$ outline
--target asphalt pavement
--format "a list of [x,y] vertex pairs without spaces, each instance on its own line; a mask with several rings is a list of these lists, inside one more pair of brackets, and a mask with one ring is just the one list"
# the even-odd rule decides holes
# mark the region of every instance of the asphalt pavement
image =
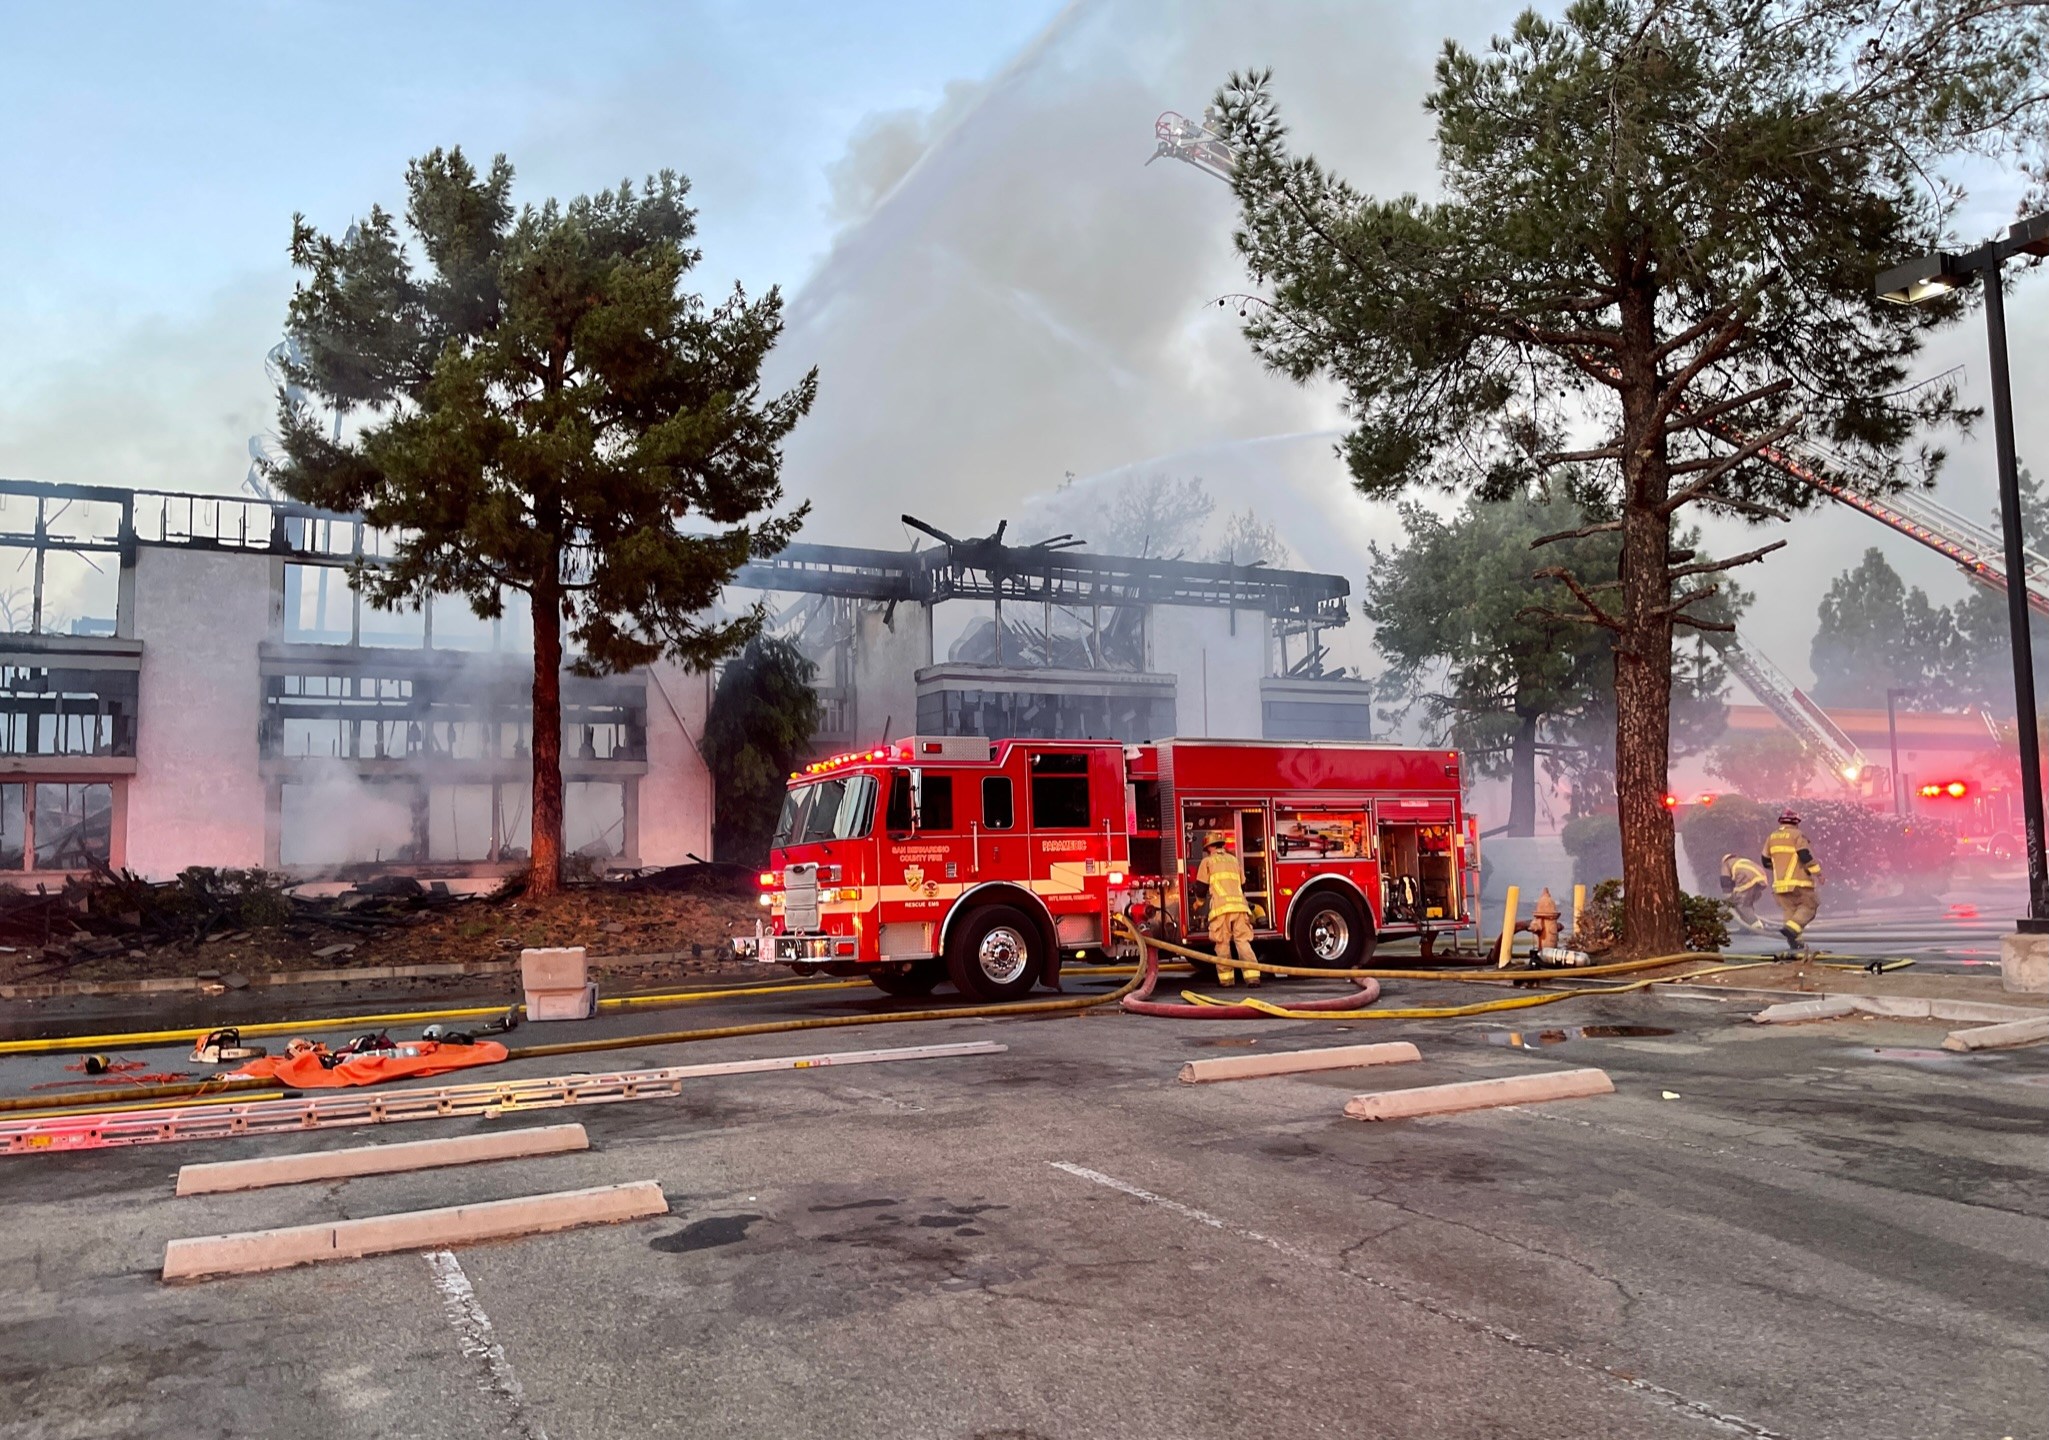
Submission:
[[[0,1436],[824,1436],[1044,1440],[1069,1436],[1905,1437],[2049,1436],[2049,1050],[1949,1055],[1938,1024],[1855,1021],[1787,1029],[1750,1024],[1756,1002],[1649,994],[1575,1000],[1493,1021],[1183,1022],[1116,1015],[922,1023],[630,1050],[501,1068],[528,1074],[982,1039],[1009,1046],[1002,1055],[705,1079],[675,1098],[519,1116],[0,1160]],[[638,1179],[662,1183],[667,1218],[463,1249],[438,1259],[408,1254],[173,1287],[156,1276],[168,1238],[398,1211]],[[583,1154],[213,1197],[172,1197],[178,1164],[575,1119],[595,1147]],[[1607,1067],[1616,1095],[1420,1121],[1364,1125],[1340,1115],[1353,1092],[1579,1065]],[[1173,1077],[1192,1058],[1394,1037],[1418,1042],[1420,1066],[1192,1087]],[[847,990],[724,1002],[719,1021],[881,1010],[901,1003]],[[590,1021],[590,1031],[710,1022],[696,1010]],[[1438,999],[1449,986],[1390,984],[1390,1003]]]

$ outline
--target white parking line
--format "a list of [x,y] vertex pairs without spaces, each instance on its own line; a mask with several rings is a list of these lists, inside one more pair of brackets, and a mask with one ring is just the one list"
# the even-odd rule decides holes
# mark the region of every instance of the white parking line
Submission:
[[1562,1362],[1581,1371],[1628,1388],[1676,1412],[1756,1440],[1787,1440],[1782,1434],[1740,1417],[1728,1414],[1660,1386],[1585,1359],[1557,1347],[1535,1341],[1489,1321],[1466,1314],[1372,1276],[1345,1268],[1326,1255],[1321,1255],[1084,1166],[1064,1161],[1049,1161],[1055,1169],[1128,1196],[1204,1226],[1262,1245],[1292,1260],[1311,1265],[1381,1291],[1396,1300],[1503,1343]]
[[452,1252],[444,1250],[424,1255],[435,1286],[441,1292],[445,1312],[457,1333],[464,1356],[482,1365],[479,1387],[508,1407],[514,1432],[531,1440],[548,1440],[540,1420],[528,1411],[521,1387],[465,1272]]

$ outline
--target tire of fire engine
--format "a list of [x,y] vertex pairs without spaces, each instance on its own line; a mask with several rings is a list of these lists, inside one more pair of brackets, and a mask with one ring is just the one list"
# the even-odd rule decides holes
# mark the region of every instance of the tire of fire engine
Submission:
[[1296,902],[1290,921],[1289,939],[1298,961],[1307,967],[1355,970],[1370,963],[1375,944],[1374,932],[1355,901],[1337,888],[1323,888]]
[[1010,906],[995,905],[973,912],[953,934],[946,956],[947,971],[957,990],[967,998],[988,1003],[1021,999],[1035,987],[1045,965],[1044,943],[1035,922],[1024,913]]
[[928,996],[947,978],[947,968],[944,961],[933,959],[912,962],[906,970],[894,973],[881,969],[871,969],[866,977],[879,989],[890,996],[908,998]]

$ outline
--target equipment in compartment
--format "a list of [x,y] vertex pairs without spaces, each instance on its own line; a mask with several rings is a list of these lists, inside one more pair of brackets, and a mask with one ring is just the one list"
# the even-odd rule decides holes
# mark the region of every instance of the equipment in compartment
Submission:
[[1455,913],[1456,861],[1452,827],[1446,822],[1414,822],[1404,817],[1384,815],[1378,828],[1385,913],[1389,921],[1416,923],[1443,919]]

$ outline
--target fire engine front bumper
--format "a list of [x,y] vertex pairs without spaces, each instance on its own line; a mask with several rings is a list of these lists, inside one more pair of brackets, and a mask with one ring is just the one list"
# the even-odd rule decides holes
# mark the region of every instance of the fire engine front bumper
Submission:
[[738,937],[733,941],[735,954],[767,963],[818,962],[855,959],[857,952],[857,942],[853,936],[817,934],[773,934],[758,924],[755,935]]

